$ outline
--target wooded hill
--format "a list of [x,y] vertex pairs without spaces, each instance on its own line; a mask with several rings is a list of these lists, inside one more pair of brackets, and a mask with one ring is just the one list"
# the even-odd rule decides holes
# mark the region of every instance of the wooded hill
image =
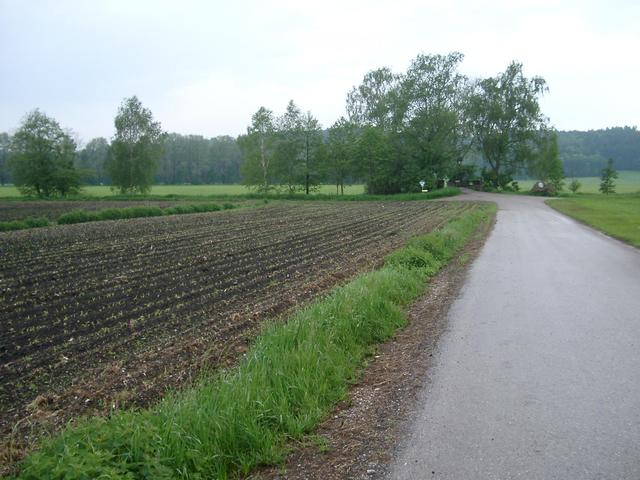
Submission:
[[629,170],[640,171],[640,133],[636,127],[625,126],[600,130],[580,131],[558,131],[558,142],[560,157],[564,166],[565,175],[569,177],[592,176],[599,176],[601,171],[606,165],[608,157],[613,159],[615,169],[620,170]]

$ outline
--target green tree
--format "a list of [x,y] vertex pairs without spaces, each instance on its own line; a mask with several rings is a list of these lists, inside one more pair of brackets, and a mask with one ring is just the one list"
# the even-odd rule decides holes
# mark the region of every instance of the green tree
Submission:
[[143,107],[138,97],[134,96],[123,101],[115,118],[116,133],[112,140],[108,158],[105,164],[105,170],[112,181],[112,188],[117,188],[122,194],[131,193],[145,193],[150,191],[163,151],[163,143],[165,136],[162,131],[160,123],[153,120],[151,111]]
[[389,69],[385,67],[370,72],[366,74],[360,86],[354,88],[348,93],[346,109],[350,120],[356,124],[362,126],[368,125],[377,127],[386,131],[390,129],[395,122],[397,107],[397,99],[399,83],[399,76],[395,74]]
[[75,143],[68,133],[64,132],[57,122],[36,109],[25,117],[21,125],[11,139],[9,161],[13,181],[23,195],[36,195],[40,197],[61,196],[79,192],[79,175],[74,166]]
[[284,114],[277,121],[277,139],[274,156],[274,174],[289,193],[294,193],[303,183],[304,174],[303,155],[304,142],[302,122],[303,122],[301,111],[292,100],[288,104]]
[[108,140],[102,137],[97,137],[88,142],[86,146],[77,153],[75,162],[76,166],[80,171],[91,172],[90,176],[86,174],[88,183],[101,184],[108,180],[104,171],[104,166],[108,156],[109,146]]
[[11,139],[7,132],[1,132],[0,135],[0,185],[5,185],[9,180],[9,168],[8,161],[10,149],[10,141]]
[[219,136],[210,140],[206,175],[207,183],[215,183],[230,184],[239,183],[241,179],[240,172],[240,167],[242,160],[242,153],[235,138],[228,136]]
[[247,134],[238,138],[238,143],[243,154],[243,162],[241,166],[242,183],[255,188],[260,191],[267,192],[272,188],[273,174],[273,157],[276,144],[276,134],[274,123],[273,112],[265,107],[261,107],[252,117],[252,123],[247,130]]
[[[367,73],[360,86],[352,88],[347,98],[347,111],[350,119],[364,132],[364,127],[373,127],[379,130],[390,149],[390,156],[379,167],[385,166],[387,179],[383,181],[382,171],[376,173],[376,185],[370,185],[372,190],[394,193],[419,190],[419,180],[426,179],[431,184],[436,183],[438,178],[452,175],[469,150],[471,143],[465,114],[469,95],[468,79],[457,71],[463,56],[457,52],[446,55],[418,55],[405,74],[395,74],[386,67]],[[369,132],[365,138],[378,142],[379,136]],[[360,149],[365,148],[360,138]],[[377,146],[370,146],[375,151]],[[367,173],[368,178],[374,177]]]
[[303,115],[301,124],[302,140],[302,155],[303,175],[304,189],[307,196],[312,190],[317,189],[320,182],[322,161],[325,156],[322,127],[316,118],[308,111]]
[[470,147],[469,136],[464,114],[468,92],[468,79],[456,71],[464,56],[459,53],[452,53],[447,55],[419,55],[414,59],[405,76],[402,77],[399,98],[399,104],[402,120],[402,143],[404,155],[415,163],[415,167],[404,170],[414,172],[414,176],[403,179],[403,183],[417,187],[419,180],[424,178],[452,176],[457,166],[463,159]]
[[357,137],[355,125],[342,117],[332,125],[328,131],[327,150],[325,165],[325,172],[328,178],[332,179],[336,185],[336,194],[344,194],[344,184],[346,179],[353,176],[354,160],[356,149],[356,141]]
[[569,186],[569,190],[574,194],[578,192],[582,185],[577,179],[573,179],[570,183]]
[[397,171],[397,160],[389,133],[373,126],[364,126],[357,140],[355,157],[357,164],[356,174],[365,181],[367,194],[387,194],[396,193],[400,190],[399,177],[389,174],[389,172]]
[[607,166],[602,170],[601,175],[601,182],[599,187],[599,191],[606,195],[615,193],[615,181],[618,177],[618,173],[613,167],[613,161],[610,157],[607,162]]
[[541,129],[545,127],[545,119],[541,112],[537,98],[546,90],[545,81],[540,77],[526,78],[523,73],[521,64],[513,61],[505,71],[497,76],[479,81],[469,99],[467,115],[476,145],[489,167],[487,180],[496,187],[502,187],[509,183],[514,175],[530,160],[534,153],[533,145]]
[[534,175],[538,180],[552,184],[557,191],[563,190],[564,182],[564,174],[562,162],[559,157],[557,135],[554,131],[542,133],[537,141],[537,150],[531,158],[529,164],[528,169],[529,173]]

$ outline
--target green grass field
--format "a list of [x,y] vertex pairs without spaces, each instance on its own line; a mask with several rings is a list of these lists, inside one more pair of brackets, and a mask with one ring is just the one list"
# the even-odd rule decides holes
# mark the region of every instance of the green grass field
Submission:
[[640,194],[638,195],[595,195],[581,196],[547,201],[547,203],[555,209],[597,229],[607,234],[620,239],[640,248]]
[[[242,185],[235,184],[233,185],[157,185],[153,187],[150,193],[153,195],[163,196],[167,195],[190,196],[228,196],[248,194],[252,192],[248,188]],[[81,192],[83,196],[100,197],[115,195],[111,190],[109,186],[84,186]],[[19,197],[20,195],[19,191],[13,186],[0,186],[0,198]],[[364,193],[364,185],[347,185],[344,190],[345,195],[355,195]],[[335,185],[321,185],[317,193],[332,195],[336,193],[336,189]]]
[[[616,193],[635,193],[640,192],[640,171],[619,171],[619,178],[615,180],[616,188]],[[601,181],[599,177],[577,177],[576,179],[583,185],[577,193],[599,193],[598,189]],[[521,191],[526,192],[531,190],[535,180],[517,180]],[[574,177],[567,177],[565,184],[565,191],[568,191],[567,187]]]

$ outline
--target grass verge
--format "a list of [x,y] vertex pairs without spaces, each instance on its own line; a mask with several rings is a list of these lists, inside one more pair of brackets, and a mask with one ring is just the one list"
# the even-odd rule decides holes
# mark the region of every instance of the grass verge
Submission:
[[559,200],[550,200],[545,203],[555,209],[605,233],[640,248],[640,195],[635,195],[604,195],[576,197]]
[[287,453],[287,442],[311,431],[346,393],[374,344],[385,341],[407,322],[403,307],[423,293],[428,279],[459,251],[479,226],[490,219],[495,211],[495,206],[479,205],[438,230],[412,240],[403,248],[390,255],[382,269],[361,276],[344,286],[334,290],[324,299],[295,314],[285,323],[274,323],[265,328],[243,360],[234,369],[205,377],[193,388],[168,396],[158,406],[147,410],[114,412],[110,418],[87,419],[67,429],[58,436],[45,442],[40,450],[27,457],[21,466],[20,479],[63,479],[106,478],[114,479],[227,478],[246,473],[259,464],[269,464],[281,461]]

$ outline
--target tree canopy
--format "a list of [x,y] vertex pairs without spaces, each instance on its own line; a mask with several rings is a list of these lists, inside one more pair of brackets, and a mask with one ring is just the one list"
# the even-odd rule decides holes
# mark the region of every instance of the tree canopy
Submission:
[[29,195],[36,195],[40,197],[62,196],[79,192],[80,177],[74,166],[74,159],[76,146],[74,141],[69,134],[62,130],[58,122],[36,109],[27,115],[20,126],[11,139],[10,146],[9,162],[13,182],[18,187],[22,194]]
[[[373,155],[361,160],[370,167],[366,169],[367,190],[371,193],[395,193],[407,191],[419,191],[421,179],[433,185],[434,179],[452,175],[471,145],[465,114],[469,85],[468,79],[456,70],[463,58],[462,54],[455,52],[447,55],[418,55],[405,73],[397,74],[386,68],[380,68],[366,74],[359,86],[353,88],[347,98],[347,111],[350,121],[360,128],[359,151],[361,155]],[[374,143],[365,146],[367,139]]]
[[109,143],[106,138],[99,137],[93,139],[87,143],[85,147],[77,152],[75,163],[78,169],[86,173],[85,180],[90,184],[100,184],[108,181],[104,168],[109,152]]
[[557,192],[563,189],[564,181],[564,175],[563,166],[559,156],[557,133],[554,131],[540,133],[537,141],[536,150],[533,156],[529,159],[528,170],[529,174],[535,176],[537,180],[552,184]]
[[111,180],[113,188],[117,188],[122,194],[131,193],[146,193],[151,189],[163,150],[164,135],[159,122],[154,121],[150,110],[144,108],[136,96],[123,100],[115,119],[116,133],[112,141],[105,167],[107,173]]
[[245,185],[254,187],[260,191],[266,192],[273,188],[273,158],[276,145],[276,132],[273,112],[261,106],[252,117],[252,122],[247,130],[247,134],[239,137],[238,142],[244,156],[244,162],[241,167],[242,178]]
[[541,111],[537,98],[546,91],[546,82],[540,77],[528,78],[524,76],[522,63],[512,62],[503,73],[477,82],[469,100],[467,114],[475,144],[490,168],[486,178],[496,187],[507,185],[519,170],[523,169],[535,154],[536,139],[546,127],[546,120]]

